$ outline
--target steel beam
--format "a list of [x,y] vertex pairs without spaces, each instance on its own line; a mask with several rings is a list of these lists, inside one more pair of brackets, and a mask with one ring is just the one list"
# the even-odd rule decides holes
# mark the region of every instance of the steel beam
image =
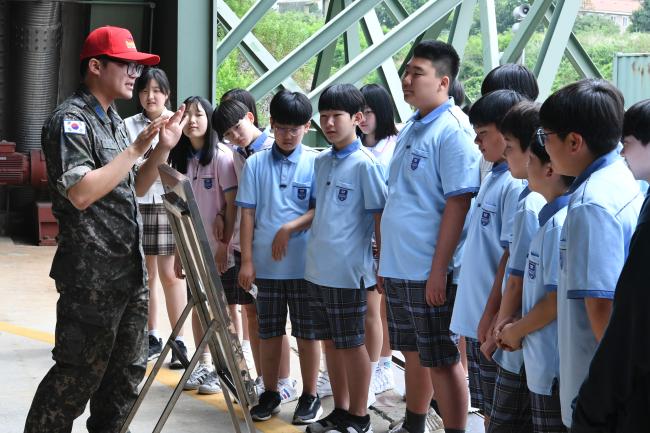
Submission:
[[[212,97],[212,87],[214,83],[213,79],[212,58],[214,54],[212,39],[213,30],[212,13],[213,2],[209,0],[178,0],[177,11],[177,56],[176,69],[177,83],[176,98],[178,106],[186,98],[192,95],[199,95],[209,99]],[[192,64],[192,69],[186,66]]]
[[[343,36],[344,36],[345,59],[346,63],[360,54],[361,50],[360,40],[359,35],[359,26],[358,22],[356,22],[346,30]],[[344,8],[348,7],[352,4],[352,0],[342,0]]]
[[496,24],[496,18],[494,0],[480,0],[479,6],[480,8],[480,24],[482,36],[484,73],[486,74],[499,64],[499,59],[498,38]]
[[403,75],[405,69],[408,62],[412,56],[415,46],[419,43],[424,40],[436,40],[446,25],[452,13],[453,12],[449,12],[446,16],[436,22],[425,32],[416,38],[412,44],[409,52],[402,63],[399,69],[399,76]]
[[534,33],[536,29],[542,22],[548,9],[551,6],[552,0],[537,0],[532,5],[526,17],[521,23],[519,28],[512,38],[510,43],[502,55],[500,61],[501,64],[513,63],[521,56],[526,45]]
[[461,60],[463,59],[465,49],[469,36],[470,31],[473,21],[473,16],[477,0],[463,0],[458,9],[450,34],[448,42],[455,48]]
[[[248,88],[255,98],[259,99],[270,92],[280,84],[285,77],[289,76],[297,70],[311,58],[316,53],[321,51],[354,23],[355,23],[364,15],[378,4],[381,0],[356,0],[352,4],[294,50],[278,63],[277,67],[268,71]],[[432,3],[438,5],[439,1]]]
[[408,11],[405,9],[399,0],[384,0],[384,4],[388,13],[394,20],[397,23],[404,21],[409,15]]
[[[231,28],[218,45],[216,54],[217,58],[217,63],[219,66],[232,50],[236,48],[246,35],[250,33],[255,25],[259,22],[269,9],[275,4],[276,0],[258,0],[253,4],[251,8],[242,18],[238,25]],[[222,1],[216,1],[216,3],[226,3]]]
[[318,99],[323,90],[331,84],[356,82],[362,79],[368,73],[376,68],[410,42],[420,33],[420,29],[424,28],[444,18],[462,0],[438,0],[427,3],[390,31],[382,42],[376,45],[372,45],[359,56],[339,70],[332,76],[308,94],[313,106],[316,110]]
[[550,93],[555,77],[571,34],[572,29],[580,7],[580,3],[573,0],[559,0],[551,18],[547,32],[539,54],[538,60],[534,68],[534,72],[538,78],[538,82],[540,91],[539,98],[541,100],[545,99]]
[[[316,87],[330,76],[331,69],[333,65],[337,44],[335,40],[317,55],[317,60],[312,82],[311,89]],[[341,0],[331,0],[329,3],[327,12],[325,22],[329,22],[335,16],[343,10]]]

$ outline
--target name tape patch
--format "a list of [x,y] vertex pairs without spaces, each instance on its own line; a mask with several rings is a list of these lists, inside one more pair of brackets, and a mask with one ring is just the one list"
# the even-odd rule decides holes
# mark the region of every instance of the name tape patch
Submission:
[[84,135],[86,134],[86,126],[85,122],[76,120],[64,120],[63,123],[65,133],[77,134]]

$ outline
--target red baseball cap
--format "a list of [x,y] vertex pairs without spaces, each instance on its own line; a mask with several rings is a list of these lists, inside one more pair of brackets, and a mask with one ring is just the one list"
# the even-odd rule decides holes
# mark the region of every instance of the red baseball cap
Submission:
[[110,26],[104,26],[94,30],[87,36],[80,54],[80,60],[103,55],[118,59],[141,64],[149,66],[158,64],[160,60],[158,55],[140,52],[137,51],[135,43],[129,30],[122,28]]

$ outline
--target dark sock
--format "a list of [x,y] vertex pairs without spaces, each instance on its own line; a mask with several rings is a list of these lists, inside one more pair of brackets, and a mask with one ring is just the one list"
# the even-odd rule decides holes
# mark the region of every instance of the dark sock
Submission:
[[465,429],[457,429],[445,428],[445,433],[465,433]]
[[358,426],[365,426],[370,421],[370,417],[368,414],[364,416],[356,416],[349,413],[347,415],[348,421]]
[[426,414],[417,414],[410,411],[406,408],[405,420],[403,425],[405,429],[409,431],[409,433],[423,433],[425,428]]

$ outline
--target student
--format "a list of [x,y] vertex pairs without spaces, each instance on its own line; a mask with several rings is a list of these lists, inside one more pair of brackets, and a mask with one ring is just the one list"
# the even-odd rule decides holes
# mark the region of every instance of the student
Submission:
[[[517,209],[513,218],[513,227],[508,249],[509,255],[503,280],[502,295],[494,332],[496,338],[504,325],[513,321],[520,317],[524,276],[530,242],[539,229],[538,213],[546,203],[545,197],[525,186],[518,199]],[[523,355],[521,351],[503,351],[501,347],[494,353],[493,358],[498,365],[493,402],[488,432],[525,431],[532,431],[532,419],[529,394],[523,363]],[[500,123],[499,129],[506,143],[505,156],[512,176],[516,179],[527,179],[530,156],[530,145],[538,124],[538,107],[531,103],[523,101],[511,108]]]
[[[473,205],[463,255],[455,306],[451,321],[451,330],[457,334],[466,337],[471,405],[480,409],[486,419],[487,426],[492,408],[496,367],[495,363],[481,351],[481,345],[488,344],[489,329],[497,312],[491,310],[487,320],[483,320],[489,296],[493,293],[501,294],[503,276],[514,215],[520,194],[525,186],[523,181],[513,178],[504,157],[506,145],[503,136],[497,128],[507,111],[523,99],[522,95],[510,90],[498,90],[481,97],[471,107],[469,117],[476,133],[475,141],[485,160],[494,164],[490,172],[483,182]],[[481,321],[488,324],[480,328]]]
[[300,93],[283,90],[274,96],[270,104],[271,123],[275,136],[274,147],[254,154],[247,160],[242,173],[236,204],[242,209],[240,239],[242,258],[239,280],[244,290],[249,290],[254,280],[258,288],[257,307],[259,326],[261,364],[265,387],[257,405],[251,409],[251,417],[257,421],[267,420],[278,411],[282,399],[278,389],[282,342],[286,326],[287,306],[290,314],[293,336],[297,339],[303,386],[303,391],[293,416],[293,424],[307,424],[315,422],[323,412],[316,390],[320,351],[314,333],[304,277],[304,256],[308,235],[306,230],[311,224],[314,212],[310,207],[310,192],[312,187],[314,164],[317,152],[301,143],[304,135],[309,129],[312,110],[309,99]]
[[[637,227],[630,244],[629,254],[617,283],[611,319],[591,363],[589,373],[580,390],[573,415],[571,432],[584,433],[609,432],[639,432],[647,430],[647,418],[650,405],[648,390],[650,379],[648,375],[650,358],[646,341],[650,328],[648,320],[648,258],[650,254],[650,234],[648,230],[650,219],[650,201],[646,196],[638,221]],[[650,100],[644,100],[631,106],[625,114],[623,126],[623,156],[636,180],[650,181]]]
[[[376,84],[367,84],[360,89],[367,104],[363,111],[364,117],[359,126],[362,144],[371,151],[386,173],[388,172],[395,148],[397,132],[394,117],[393,102],[389,93],[382,87]],[[368,291],[368,309],[366,317],[366,344],[371,362],[371,370],[372,374],[371,389],[373,393],[380,394],[395,387],[392,369],[392,353],[389,340],[386,308],[386,304],[382,301],[385,297],[376,290]],[[378,262],[378,251],[375,244],[372,251],[377,253],[374,260]]]
[[[566,429],[561,420],[559,393],[559,356],[557,344],[557,287],[559,276],[559,246],[560,234],[566,214],[569,197],[566,192],[574,178],[560,175],[551,168],[549,156],[534,134],[530,146],[530,157],[527,171],[529,188],[543,196],[547,202],[539,213],[540,228],[531,241],[524,273],[521,319],[505,325],[497,337],[500,347],[510,350],[523,351],[527,388],[530,394],[530,410],[532,414],[533,432],[538,433],[565,433]],[[500,127],[505,136],[517,137],[519,141],[531,139],[531,131],[536,131],[539,126],[539,105],[531,102],[521,102],[507,113]]]
[[312,196],[315,201],[315,214],[307,246],[305,276],[309,282],[310,300],[316,337],[325,341],[326,360],[332,386],[335,409],[326,417],[308,427],[306,432],[317,433],[332,430],[351,433],[373,431],[367,411],[367,401],[371,376],[369,357],[364,344],[364,318],[366,311],[367,290],[376,284],[371,239],[374,229],[379,248],[380,240],[378,233],[380,216],[385,203],[386,189],[384,174],[381,166],[356,136],[356,129],[363,118],[362,111],[366,104],[360,91],[350,84],[338,84],[327,87],[320,96],[319,105],[321,127],[332,146],[316,157]]
[[[203,223],[207,230],[209,244],[219,272],[223,277],[234,265],[234,259],[229,252],[236,212],[234,203],[237,185],[232,152],[225,146],[218,143],[211,127],[212,106],[205,98],[194,96],[185,100],[187,121],[180,141],[170,154],[170,162],[173,168],[186,175],[190,180]],[[207,381],[217,375],[212,367],[209,349],[206,347],[197,366],[186,383],[184,390],[196,390],[202,394],[211,394],[221,392],[218,380],[211,384]],[[203,330],[195,308],[192,313],[192,328],[197,347],[203,336]],[[221,211],[224,215],[224,223],[223,237],[219,239],[215,236],[215,231],[210,229],[214,227],[217,216]],[[180,258],[177,253],[175,265],[177,276],[182,277]]]
[[[484,79],[481,86],[481,95],[483,96],[491,92],[498,90],[514,90],[526,98],[532,101],[536,100],[539,94],[539,87],[535,75],[526,66],[515,64],[505,64],[496,67],[487,74]],[[482,159],[480,164],[481,178],[483,180],[491,168],[491,163]]]
[[610,317],[616,283],[624,263],[643,200],[638,184],[623,160],[618,155],[617,146],[622,135],[623,115],[623,95],[612,85],[603,79],[585,79],[564,87],[550,96],[541,107],[540,118],[543,129],[539,134],[551,159],[552,167],[560,174],[577,177],[569,190],[572,195],[560,238],[560,278],[558,288],[558,327],[560,362],[560,395],[563,423],[570,428],[572,415],[572,404],[587,373],[588,366],[603,335]]
[[[388,179],[388,197],[381,228],[384,245],[380,258],[379,273],[385,280],[391,348],[402,351],[406,361],[406,411],[404,423],[392,430],[396,432],[422,433],[425,429],[425,420],[434,389],[447,432],[465,431],[468,402],[465,376],[456,344],[449,328],[456,293],[457,267],[464,238],[465,220],[473,195],[479,190],[478,153],[472,142],[472,131],[466,116],[448,96],[449,89],[458,72],[459,58],[452,46],[438,41],[424,41],[417,45],[402,78],[402,86],[406,101],[418,110],[400,132]],[[405,242],[405,239],[418,239],[418,242]]]
[[[236,176],[239,180],[247,158],[255,153],[272,147],[274,140],[265,132],[260,131],[255,125],[255,117],[248,106],[236,99],[232,98],[225,100],[213,114],[213,124],[222,141],[226,142],[232,146],[233,150]],[[238,216],[233,237],[233,244],[235,260],[235,268],[229,276],[230,281],[225,289],[228,305],[242,305],[245,311],[254,360],[258,376],[256,380],[258,394],[262,394],[265,388],[263,380],[259,349],[259,326],[257,318],[257,310],[252,296],[240,286],[238,277],[241,263],[241,257],[239,235],[240,228],[239,224],[240,218],[238,211]],[[299,397],[295,388],[296,381],[289,377],[289,361],[288,354],[284,356],[284,348],[280,374],[280,392],[283,403],[294,401]],[[289,346],[287,341],[283,347]]]
[[[149,299],[148,324],[148,359],[152,360],[158,357],[162,350],[163,343],[158,330],[158,309],[160,292],[158,280],[162,286],[170,325],[173,329],[187,303],[187,292],[184,282],[176,277],[174,271],[174,255],[175,247],[173,235],[161,197],[164,192],[162,184],[158,178],[149,190],[142,196],[138,197],[138,206],[142,216],[143,230],[142,240],[148,277]],[[146,126],[162,115],[170,116],[174,114],[169,110],[170,85],[167,76],[163,70],[155,67],[150,67],[145,69],[140,77],[136,80],[135,87],[143,111],[124,120],[129,137],[133,141]],[[187,351],[183,337],[183,327],[176,338],[176,343],[186,357]],[[172,353],[170,368],[179,369],[184,367],[176,355]],[[149,150],[137,164],[142,165],[151,152]],[[152,140],[151,151],[157,145],[158,137]]]

